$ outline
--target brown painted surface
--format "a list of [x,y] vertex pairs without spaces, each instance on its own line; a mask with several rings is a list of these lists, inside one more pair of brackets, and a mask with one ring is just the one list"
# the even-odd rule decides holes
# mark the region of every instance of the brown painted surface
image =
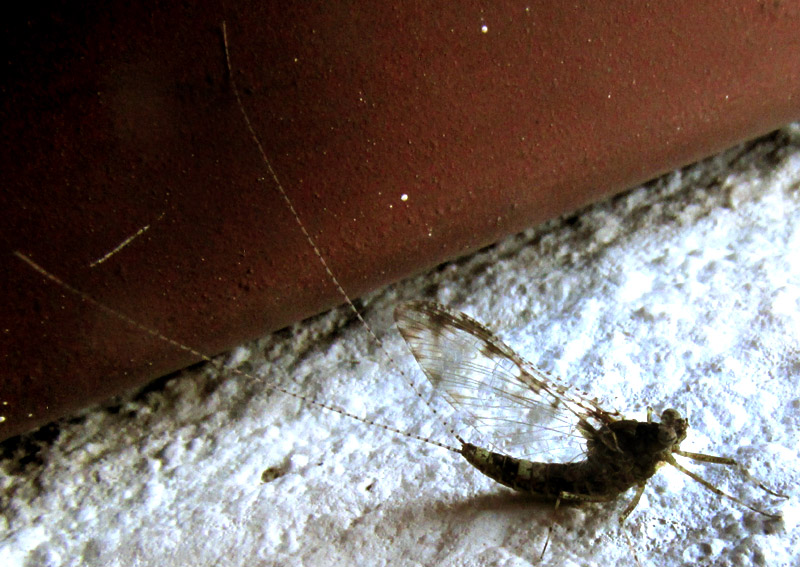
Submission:
[[[229,2],[197,9],[169,1],[152,12],[120,1],[94,8],[72,4],[9,17],[2,24],[7,46],[2,104],[2,296],[1,439],[14,435],[193,362],[194,358],[125,324],[50,283],[11,254],[18,249],[86,294],[210,355],[342,302],[279,195],[241,118],[226,67],[220,23],[227,21],[234,77],[265,150],[299,214],[349,294],[354,296],[493,242],[503,236],[614,193],[800,117],[800,11],[797,3],[739,1],[566,3],[555,1],[532,3],[393,3]],[[105,262],[89,266],[146,225],[150,228]]]

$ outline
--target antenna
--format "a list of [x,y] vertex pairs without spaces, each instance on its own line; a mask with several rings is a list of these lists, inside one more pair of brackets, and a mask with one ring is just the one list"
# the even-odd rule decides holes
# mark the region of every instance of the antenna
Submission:
[[319,248],[300,217],[291,199],[282,184],[271,163],[255,130],[244,106],[234,76],[225,20],[221,24],[227,68],[232,89],[248,130],[274,183],[275,187],[291,212],[298,226],[336,288],[338,293],[369,334],[371,338],[384,354],[395,369],[399,371],[405,381],[432,412],[449,433],[463,445],[464,441],[421,393],[412,379],[402,369],[385,347],[382,341],[373,331],[354,304],[320,251]]

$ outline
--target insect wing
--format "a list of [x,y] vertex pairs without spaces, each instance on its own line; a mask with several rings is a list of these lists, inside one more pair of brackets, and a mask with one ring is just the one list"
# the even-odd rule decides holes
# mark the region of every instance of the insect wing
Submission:
[[573,394],[560,384],[525,361],[484,326],[470,317],[433,302],[416,301],[402,304],[395,311],[396,323],[414,356],[433,385],[457,411],[464,424],[477,429],[490,443],[493,449],[523,458],[565,462],[581,457],[585,448],[586,432],[598,429],[603,423],[617,419],[590,399]]

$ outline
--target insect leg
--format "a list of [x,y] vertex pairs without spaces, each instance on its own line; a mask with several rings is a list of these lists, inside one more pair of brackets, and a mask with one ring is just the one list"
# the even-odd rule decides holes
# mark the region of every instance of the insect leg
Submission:
[[[666,460],[669,464],[696,481],[709,490],[718,495],[729,499],[751,510],[768,517],[773,518],[780,518],[781,514],[771,514],[758,509],[731,495],[721,490],[704,479],[695,473],[687,469],[678,463],[672,455],[667,455]],[[737,464],[732,459],[728,459],[706,455],[699,455],[709,459],[694,459],[709,462],[715,462],[719,464]],[[720,459],[718,461],[713,459]],[[693,455],[691,452],[689,455]]]
[[548,530],[545,542],[540,555],[540,562],[543,558],[546,550],[550,540],[553,529],[556,514],[561,502],[562,496],[565,493],[560,493],[556,499],[550,524]]
[[[604,495],[599,495],[581,494],[565,492],[561,491],[557,497],[555,502],[555,506],[553,510],[552,520],[548,530],[547,537],[540,556],[540,561],[543,557],[549,543],[555,521],[555,515],[562,501],[585,502],[607,502],[615,499],[618,494]],[[639,493],[635,500],[638,502]]]
[[735,466],[745,478],[746,478],[752,483],[773,496],[780,498],[788,498],[788,496],[772,490],[753,476],[746,468],[732,458],[721,457],[698,453],[687,452],[680,450],[675,450],[674,453],[691,459],[696,461]]
[[644,491],[646,484],[647,483],[643,482],[638,485],[634,497],[625,509],[624,509],[619,518],[619,523],[622,524],[625,520],[635,508],[637,506]]
[[639,559],[635,549],[628,534],[627,530],[623,530],[624,535],[628,546],[631,552],[638,567],[643,567]]

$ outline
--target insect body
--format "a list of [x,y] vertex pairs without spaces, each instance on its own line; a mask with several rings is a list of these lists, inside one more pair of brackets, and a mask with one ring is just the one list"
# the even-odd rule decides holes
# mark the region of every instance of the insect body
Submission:
[[[686,437],[689,422],[674,409],[664,410],[660,422],[653,421],[651,409],[646,422],[622,418],[618,412],[609,412],[586,395],[573,392],[527,362],[474,319],[435,303],[417,301],[401,305],[394,311],[397,325],[415,357],[432,383],[463,416],[465,422],[477,429],[489,428],[495,436],[493,441],[501,450],[489,450],[464,440],[462,434],[455,434],[461,445],[460,454],[482,473],[505,486],[556,501],[608,501],[635,487],[636,495],[620,517],[621,522],[635,508],[647,482],[664,463],[669,463],[717,494],[731,499],[757,512],[771,516],[725,493],[677,463],[674,453],[700,461],[737,466],[749,476],[733,459],[680,451],[680,444]],[[554,462],[542,462],[513,457],[506,453],[516,449],[525,451],[539,458],[549,455]],[[761,488],[776,496],[780,495],[759,484]]]
[[500,453],[489,451],[468,443],[463,445],[462,454],[467,461],[489,477],[504,485],[519,491],[527,492],[553,499],[570,498],[585,500],[609,500],[636,486],[641,486],[654,475],[658,467],[667,461],[667,456],[686,435],[687,423],[675,409],[668,409],[663,413],[661,423],[626,420],[614,421],[600,430],[588,429],[585,433],[587,440],[586,458],[577,462],[561,463],[545,463],[522,460]]

